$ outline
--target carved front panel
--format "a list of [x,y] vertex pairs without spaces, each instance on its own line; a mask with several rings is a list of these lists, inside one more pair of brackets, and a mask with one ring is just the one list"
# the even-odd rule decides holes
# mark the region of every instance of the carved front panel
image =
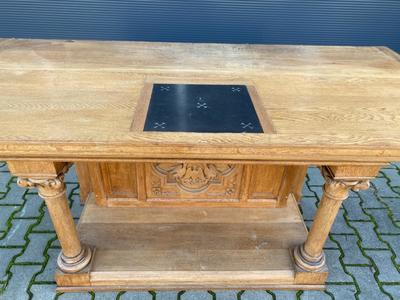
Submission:
[[109,206],[146,206],[169,205],[200,205],[221,206],[254,207],[258,206],[271,207],[278,205],[285,205],[288,194],[301,188],[302,181],[293,179],[299,174],[304,178],[305,173],[295,166],[290,167],[279,165],[266,165],[258,164],[250,165],[208,162],[203,163],[193,162],[161,162],[157,163],[147,162],[130,163],[126,162],[95,162],[87,164],[90,175],[90,185],[98,205]]
[[238,165],[205,163],[150,163],[146,165],[146,190],[148,199],[183,199],[204,200],[208,199],[225,201],[229,200],[238,201],[240,192],[240,187],[242,171],[242,166]]
[[285,168],[284,166],[276,165],[256,165],[251,170],[251,183],[249,186],[248,195],[249,201],[256,201],[266,199],[272,199],[277,198],[282,182],[284,174]]
[[136,165],[133,163],[120,163],[109,162],[105,163],[101,163],[100,166],[101,173],[103,180],[103,187],[108,197],[119,198],[128,197],[137,198],[137,186]]

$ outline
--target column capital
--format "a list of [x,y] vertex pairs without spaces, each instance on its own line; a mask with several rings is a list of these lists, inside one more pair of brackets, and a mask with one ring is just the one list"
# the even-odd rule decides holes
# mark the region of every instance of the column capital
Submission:
[[26,188],[38,188],[38,192],[41,197],[49,199],[58,197],[65,192],[66,189],[64,181],[64,173],[57,176],[58,177],[45,179],[41,178],[40,179],[34,178],[18,178],[17,183],[20,186]]
[[344,201],[348,196],[350,190],[357,191],[369,189],[370,183],[369,179],[365,178],[361,178],[357,179],[357,178],[348,179],[340,178],[336,178],[329,168],[329,167],[325,166],[320,167],[321,173],[325,180],[324,189],[325,194],[332,200],[340,201]]
[[49,199],[58,197],[65,192],[66,189],[64,181],[64,175],[68,170],[71,164],[66,164],[63,169],[58,172],[58,175],[54,176],[45,177],[41,176],[39,177],[35,176],[29,177],[22,176],[18,177],[17,184],[24,188],[38,188],[39,195],[44,198],[48,198]]

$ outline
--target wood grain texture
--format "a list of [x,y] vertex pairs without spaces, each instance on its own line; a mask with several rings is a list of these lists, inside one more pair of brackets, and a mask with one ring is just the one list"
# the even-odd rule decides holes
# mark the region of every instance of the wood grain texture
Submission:
[[76,173],[79,183],[80,199],[81,203],[83,203],[87,200],[89,195],[92,191],[92,189],[90,179],[90,175],[87,163],[83,162],[76,162],[75,165]]
[[[4,158],[38,158],[66,160],[126,159],[178,158],[185,154],[185,159],[220,159],[274,161],[290,161],[294,163],[317,163],[388,162],[400,159],[400,62],[397,55],[383,47],[341,47],[192,44],[166,43],[25,40],[3,39],[0,43],[0,104],[4,112],[1,121],[0,156]],[[198,80],[242,82],[256,88],[262,105],[275,127],[276,134],[253,134],[147,133],[131,131],[132,118],[145,83],[154,82],[161,78],[191,82]]]
[[[127,208],[109,208],[97,206],[93,198],[89,199],[78,225],[78,229],[84,243],[94,246],[96,250],[90,269],[78,274],[65,276],[65,281],[62,273],[57,273],[57,281],[60,288],[80,290],[85,285],[93,289],[111,289],[121,286],[131,289],[155,287],[162,289],[177,288],[259,288],[271,286],[284,286],[294,288],[296,272],[292,259],[290,249],[306,240],[307,232],[295,199],[291,196],[286,207],[269,209],[231,208],[200,208],[196,207],[158,208],[135,207]],[[303,280],[304,288],[315,288],[315,282]]]
[[205,162],[199,163],[183,163],[178,160],[170,163],[147,163],[111,162],[85,163],[91,186],[84,189],[93,191],[98,205],[114,207],[123,206],[183,206],[188,205],[222,207],[266,207],[285,206],[288,194],[301,190],[305,176],[305,168],[301,166],[268,165],[254,164],[249,165]]
[[323,194],[314,218],[310,231],[304,244],[295,248],[293,254],[295,262],[299,269],[321,274],[319,284],[324,282],[327,274],[323,275],[321,273],[327,273],[326,260],[325,255],[323,251],[323,247],[343,201],[347,199],[351,190],[356,191],[364,190],[369,188],[369,180],[376,176],[380,169],[375,166],[360,166],[332,167],[322,166],[321,172],[325,180],[323,188]]
[[90,247],[81,244],[73,218],[69,207],[69,203],[66,194],[66,186],[64,182],[64,176],[70,166],[70,163],[60,163],[25,161],[9,161],[8,164],[13,175],[19,176],[17,183],[24,188],[37,188],[39,196],[44,199],[51,219],[58,237],[62,250],[57,259],[57,264],[59,269],[67,273],[72,273],[77,272],[85,268],[90,263],[92,252]]

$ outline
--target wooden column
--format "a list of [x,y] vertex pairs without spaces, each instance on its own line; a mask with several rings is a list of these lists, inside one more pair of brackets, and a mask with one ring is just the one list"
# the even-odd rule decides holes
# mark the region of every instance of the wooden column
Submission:
[[58,267],[64,272],[69,273],[79,272],[89,264],[92,254],[91,249],[87,246],[81,245],[73,218],[68,203],[66,195],[66,187],[64,181],[64,173],[68,170],[69,164],[55,163],[38,163],[36,166],[34,162],[14,162],[8,162],[10,170],[13,174],[18,176],[18,185],[27,188],[37,188],[40,197],[44,199],[61,245],[62,250],[57,260]]
[[325,256],[323,250],[324,245],[342,202],[348,197],[350,190],[359,190],[368,189],[369,185],[369,179],[374,177],[379,170],[380,166],[372,166],[346,167],[321,167],[322,174],[325,179],[324,189],[324,193],[315,216],[311,229],[304,244],[297,246],[294,250],[294,257],[296,265],[302,270],[307,271],[318,272],[325,268]]

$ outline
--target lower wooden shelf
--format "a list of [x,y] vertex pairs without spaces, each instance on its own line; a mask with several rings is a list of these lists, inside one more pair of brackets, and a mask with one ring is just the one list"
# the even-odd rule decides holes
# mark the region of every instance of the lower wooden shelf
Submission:
[[321,289],[325,285],[316,283],[311,275],[309,282],[302,280],[300,284],[296,280],[296,271],[291,254],[291,248],[305,241],[308,233],[294,197],[290,195],[287,207],[277,208],[218,208],[196,207],[98,207],[92,198],[87,202],[78,226],[78,230],[83,243],[94,247],[95,251],[92,263],[78,274],[67,274],[57,270],[56,277],[59,291],[159,289],[237,289],[262,288],[299,289]]

